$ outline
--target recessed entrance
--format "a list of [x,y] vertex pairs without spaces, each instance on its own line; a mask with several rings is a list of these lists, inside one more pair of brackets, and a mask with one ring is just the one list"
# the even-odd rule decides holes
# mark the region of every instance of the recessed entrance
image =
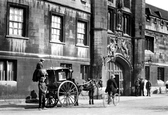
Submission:
[[121,55],[119,54],[120,55],[115,55],[115,59],[116,57],[115,61],[108,61],[106,65],[107,72],[106,74],[106,78],[109,79],[111,74],[114,74],[116,76],[116,80],[117,84],[120,89],[121,95],[131,95],[131,73],[132,67],[128,60]]

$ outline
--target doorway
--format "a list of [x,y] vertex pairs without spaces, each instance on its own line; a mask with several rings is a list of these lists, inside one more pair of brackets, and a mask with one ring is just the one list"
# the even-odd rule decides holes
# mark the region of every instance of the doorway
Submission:
[[124,88],[123,83],[123,68],[119,63],[115,62],[116,63],[112,62],[109,62],[108,65],[108,76],[110,79],[110,75],[114,73],[116,82],[118,87],[120,88],[120,92],[122,96]]

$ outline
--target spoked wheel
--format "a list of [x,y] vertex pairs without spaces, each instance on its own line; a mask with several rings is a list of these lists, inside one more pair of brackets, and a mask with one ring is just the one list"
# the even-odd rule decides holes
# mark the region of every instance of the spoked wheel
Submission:
[[115,95],[114,93],[113,102],[113,103],[115,106],[119,104],[120,98],[120,96],[117,92]]
[[111,98],[112,97],[109,97],[107,93],[103,95],[103,106],[106,107],[110,105],[112,101]]
[[66,106],[76,105],[76,104],[78,100],[78,90],[76,85],[71,81],[66,81],[62,82],[58,88],[58,94],[57,92],[58,99],[61,105],[61,106],[68,107]]

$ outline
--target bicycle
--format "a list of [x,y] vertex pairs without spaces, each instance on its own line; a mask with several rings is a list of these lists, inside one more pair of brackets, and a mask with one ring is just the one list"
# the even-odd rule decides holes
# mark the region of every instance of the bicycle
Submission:
[[106,106],[111,104],[112,102],[114,106],[117,106],[119,104],[120,100],[120,94],[119,93],[115,93],[114,95],[111,94],[109,98],[109,96],[106,92],[103,97],[103,106],[106,107]]

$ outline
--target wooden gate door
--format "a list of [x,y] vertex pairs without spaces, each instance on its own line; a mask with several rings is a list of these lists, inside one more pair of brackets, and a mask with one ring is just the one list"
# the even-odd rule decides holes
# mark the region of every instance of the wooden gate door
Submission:
[[110,79],[110,75],[114,73],[114,74],[116,78],[115,77],[118,87],[120,88],[120,92],[122,96],[124,90],[123,79],[123,69],[121,65],[115,62],[116,63],[112,62],[110,62],[107,64],[108,68],[107,66],[108,70],[107,69],[108,72],[108,76]]

